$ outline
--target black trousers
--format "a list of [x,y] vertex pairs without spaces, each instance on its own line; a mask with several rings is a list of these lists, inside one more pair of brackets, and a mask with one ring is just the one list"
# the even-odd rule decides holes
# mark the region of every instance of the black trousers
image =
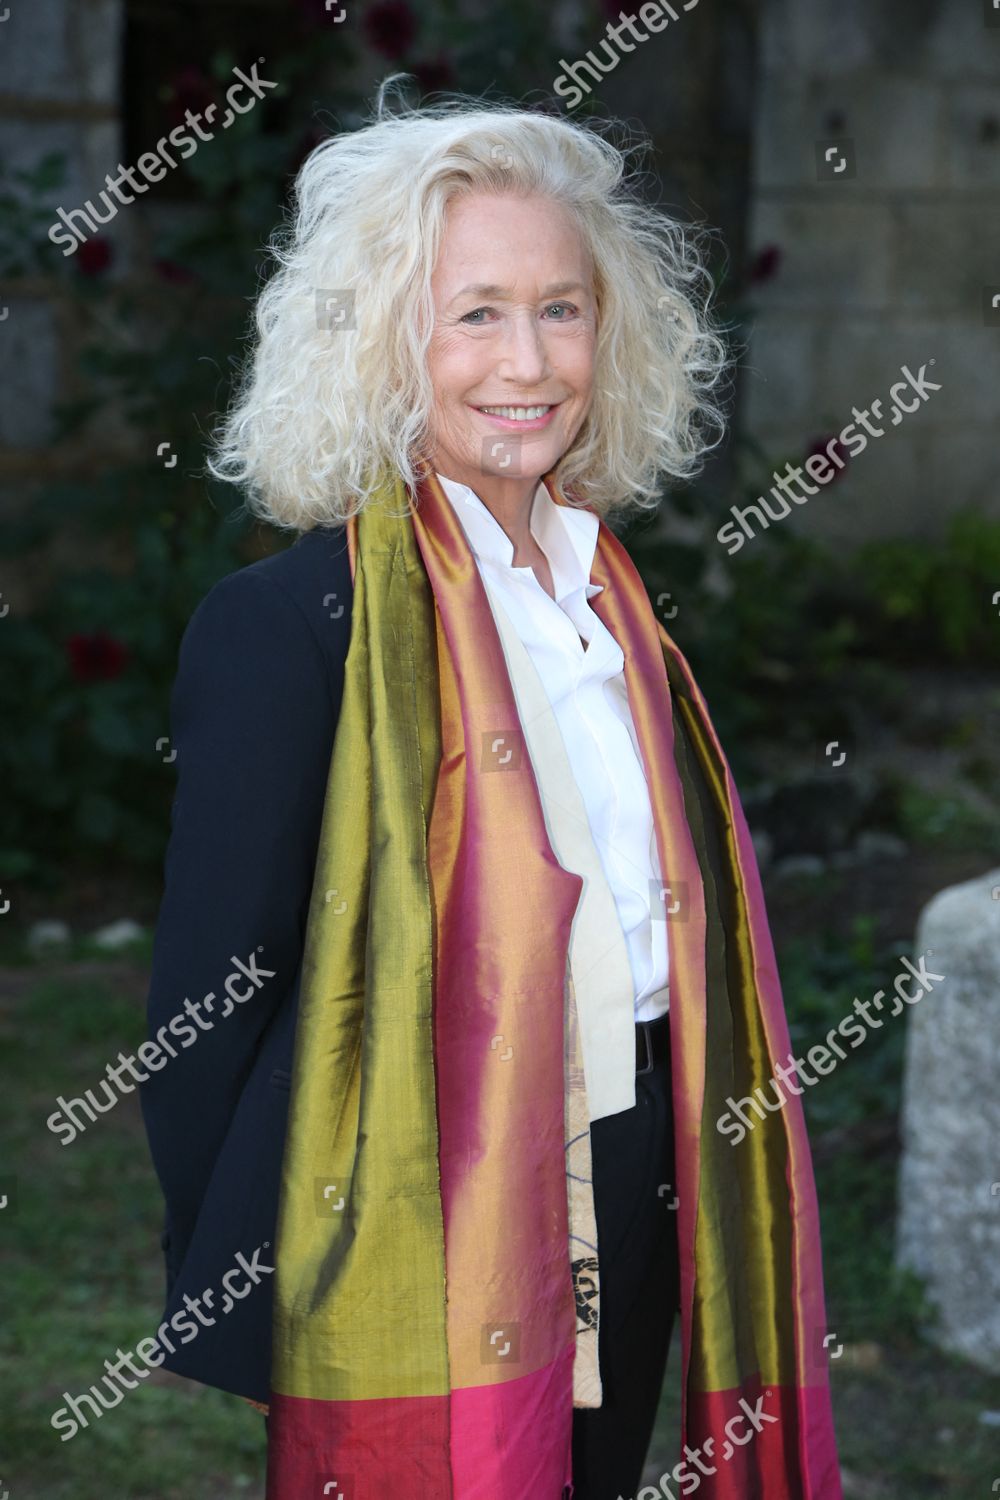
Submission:
[[591,1122],[594,1194],[600,1268],[600,1315],[598,1346],[604,1399],[600,1408],[574,1408],[572,1442],[573,1500],[628,1500],[638,1494],[660,1396],[674,1318],[680,1302],[675,1198],[673,1117],[668,1060],[636,1079],[636,1104],[632,1109]]

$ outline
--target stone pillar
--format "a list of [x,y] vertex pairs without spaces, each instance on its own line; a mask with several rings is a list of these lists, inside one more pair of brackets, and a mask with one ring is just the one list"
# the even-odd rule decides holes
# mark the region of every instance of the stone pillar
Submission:
[[[31,170],[52,153],[66,156],[66,184],[51,195],[51,209],[76,207],[104,185],[104,176],[120,160],[119,82],[122,0],[32,0],[32,4],[0,0],[0,46],[4,67],[0,83],[0,152],[8,173]],[[0,416],[0,500],[22,505],[34,483],[73,469],[74,453],[52,451],[54,407],[70,394],[65,379],[73,333],[59,288],[51,279],[20,276],[0,285],[0,367],[4,372]]]

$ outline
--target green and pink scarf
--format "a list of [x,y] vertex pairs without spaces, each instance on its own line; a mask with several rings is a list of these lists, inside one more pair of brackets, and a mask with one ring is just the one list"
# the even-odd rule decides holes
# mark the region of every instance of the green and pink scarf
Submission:
[[[267,1500],[560,1500],[571,1479],[571,1431],[582,1361],[596,1359],[592,1307],[581,1299],[569,1243],[584,1210],[569,1189],[566,1156],[573,997],[566,957],[582,880],[556,861],[528,754],[496,755],[498,744],[523,750],[516,701],[491,607],[461,524],[428,465],[415,493],[390,474],[347,529],[353,579],[352,628],[307,929],[277,1241]],[[710,1500],[841,1500],[829,1394],[817,1205],[801,1102],[793,1096],[736,1145],[716,1127],[727,1097],[751,1095],[791,1048],[752,841],[726,760],[686,660],[657,621],[634,563],[602,521],[592,572],[595,610],[624,651],[626,684],[652,805],[661,868],[669,888],[670,1017],[683,1375],[683,1443],[701,1456],[662,1492]]]

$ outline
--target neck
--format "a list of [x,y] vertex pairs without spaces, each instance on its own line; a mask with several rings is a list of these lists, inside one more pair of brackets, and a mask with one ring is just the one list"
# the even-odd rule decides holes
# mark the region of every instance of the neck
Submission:
[[498,476],[480,471],[475,473],[451,473],[452,465],[443,469],[437,467],[435,471],[450,479],[467,485],[485,505],[505,532],[515,549],[515,558],[522,552],[533,552],[537,548],[529,528],[534,497],[541,481],[539,476]]

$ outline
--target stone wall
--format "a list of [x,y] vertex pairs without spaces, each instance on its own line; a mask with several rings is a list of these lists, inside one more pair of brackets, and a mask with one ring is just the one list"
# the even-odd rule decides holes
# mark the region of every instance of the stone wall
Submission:
[[[774,245],[782,252],[776,275],[752,289],[757,315],[744,375],[745,414],[750,431],[777,460],[806,453],[815,439],[839,432],[853,413],[886,396],[904,364],[942,385],[916,411],[891,424],[851,462],[839,482],[796,509],[787,524],[849,543],[880,532],[938,535],[955,508],[971,504],[1000,516],[996,453],[996,394],[1000,381],[1000,311],[984,311],[984,288],[1000,291],[1000,10],[985,0],[767,0],[763,7],[750,238],[756,249]],[[819,162],[829,143],[838,149],[827,167]],[[848,165],[838,178],[832,172],[842,158]]]

